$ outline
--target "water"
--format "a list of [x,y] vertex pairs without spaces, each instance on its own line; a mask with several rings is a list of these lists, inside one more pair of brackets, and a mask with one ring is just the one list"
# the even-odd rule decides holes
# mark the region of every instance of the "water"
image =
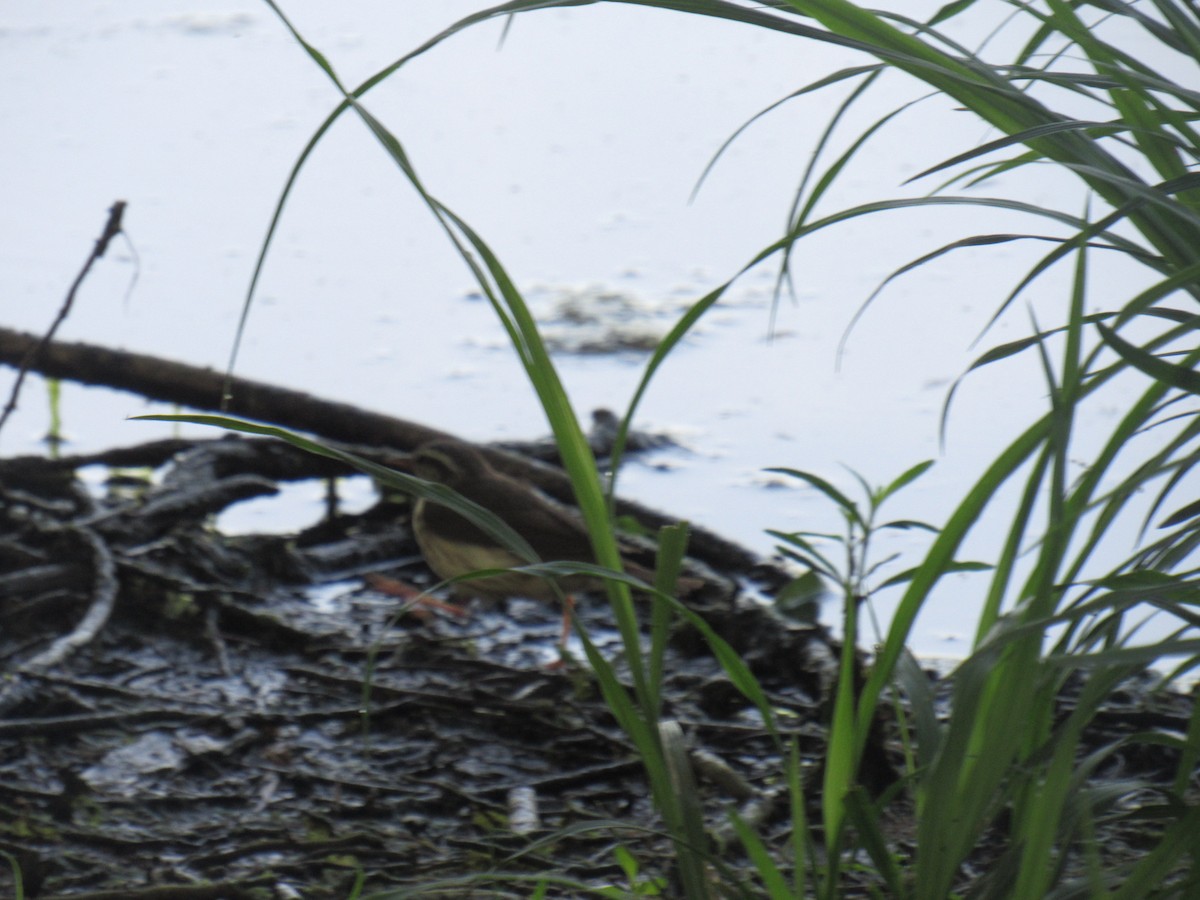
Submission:
[[[611,291],[627,296],[654,326],[727,279],[780,234],[802,168],[842,92],[806,95],[754,125],[723,157],[692,201],[696,181],[725,139],[754,113],[826,72],[864,61],[843,51],[745,27],[620,5],[542,12],[517,19],[502,44],[499,21],[460,34],[415,61],[365,101],[400,137],[428,188],[489,240],[517,284],[534,296]],[[48,325],[115,198],[129,201],[126,225],[137,256],[118,243],[88,281],[61,336],[219,368],[225,365],[258,248],[291,164],[339,97],[262,3],[233,0],[212,13],[139,0],[114,5],[13,0],[0,23],[0,112],[9,214],[0,224],[0,272],[8,326],[39,332]],[[665,366],[642,406],[638,426],[670,430],[688,448],[627,469],[622,492],[709,527],[764,553],[774,546],[764,529],[834,530],[840,519],[812,489],[762,472],[773,465],[813,470],[853,494],[852,469],[880,484],[923,459],[938,458],[936,469],[898,498],[889,516],[941,521],[998,448],[1045,407],[1045,388],[1033,358],[973,375],[958,392],[942,447],[938,432],[948,388],[983,348],[1028,333],[1027,300],[1056,322],[1070,273],[1051,272],[974,346],[1005,294],[1045,248],[1014,244],[956,254],[890,285],[851,333],[839,366],[838,344],[860,303],[896,267],[963,235],[1035,228],[1011,214],[934,210],[860,218],[804,239],[793,263],[796,297],[772,312],[775,269],[762,267],[744,276]],[[414,193],[358,122],[347,115],[315,151],[291,197],[250,318],[238,374],[354,403],[481,440],[536,436],[546,427],[499,326],[465,268]],[[284,7],[349,85],[356,84],[478,4],[306,3]],[[863,150],[825,211],[884,196],[918,196],[935,186],[902,184],[925,167],[991,136],[937,99],[916,106]],[[126,395],[68,385],[62,405],[71,452],[151,439],[171,429],[125,417],[162,409]],[[625,405],[645,360],[636,354],[559,356],[561,372],[579,412]],[[921,620],[913,645],[931,656],[964,653],[978,608],[979,582],[963,575]],[[0,441],[4,453],[36,452],[49,419],[36,382]],[[975,190],[979,196],[1012,192],[1064,209],[1076,187],[1047,169]],[[860,127],[923,91],[895,76],[850,121]],[[1094,302],[1113,306],[1133,290],[1135,274],[1099,260]],[[1120,394],[1084,428],[1099,433],[1120,408]],[[991,559],[997,533],[984,530],[970,550]],[[920,538],[905,533],[882,549],[915,552]]]

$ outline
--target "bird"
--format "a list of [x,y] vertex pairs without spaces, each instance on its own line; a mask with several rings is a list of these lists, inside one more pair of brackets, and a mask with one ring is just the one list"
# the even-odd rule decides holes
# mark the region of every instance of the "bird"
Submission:
[[[532,547],[541,561],[570,561],[596,563],[588,533],[578,517],[531,486],[496,470],[479,450],[464,442],[440,440],[421,445],[412,457],[411,468],[420,478],[447,486],[501,518]],[[414,535],[425,559],[437,575],[446,580],[478,570],[509,568],[529,564],[529,560],[500,545],[494,538],[455,511],[420,497],[415,503],[412,516]],[[464,586],[472,593],[501,599],[516,595],[550,602],[558,596],[545,578],[518,572],[508,572],[470,581]],[[579,591],[595,589],[601,582],[591,576],[573,575],[558,579],[563,590]],[[631,563],[631,574],[652,581],[652,573]]]
[[[554,502],[533,487],[496,470],[477,448],[460,441],[438,440],[418,446],[408,465],[422,479],[442,484],[500,517],[532,547],[542,561],[596,562],[588,532],[579,516],[569,509]],[[503,546],[476,525],[449,508],[419,497],[413,507],[412,524],[417,543],[429,567],[443,580],[484,569],[506,569],[530,562]],[[501,600],[516,596],[552,603],[561,596],[550,581],[535,575],[510,571],[464,582],[459,591]],[[601,578],[576,574],[555,578],[559,590],[566,593],[599,590],[604,586]],[[652,584],[655,575],[640,564],[622,559],[626,573]],[[685,590],[696,589],[701,581],[681,577],[679,586]],[[569,629],[569,612],[564,611],[564,642]]]

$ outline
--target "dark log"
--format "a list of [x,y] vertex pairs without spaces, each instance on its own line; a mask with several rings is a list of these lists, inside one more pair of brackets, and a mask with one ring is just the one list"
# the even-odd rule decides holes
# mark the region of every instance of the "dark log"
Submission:
[[[46,342],[29,365],[31,370],[48,377],[124,390],[154,400],[209,412],[216,412],[305,432],[361,453],[364,446],[409,452],[427,441],[456,437],[423,425],[257,381],[234,377],[229,382],[230,396],[223,409],[221,399],[227,381],[221,372],[149,356],[86,343]],[[573,492],[564,472],[516,455],[484,447],[497,469],[530,482],[563,502],[574,503]],[[746,571],[761,562],[746,549],[706,531],[693,528],[691,543],[692,554],[718,568]],[[41,340],[37,336],[0,328],[0,365],[19,366]],[[674,523],[677,519],[625,500],[618,500],[618,513],[634,516],[651,529]],[[367,451],[376,461],[381,454]]]

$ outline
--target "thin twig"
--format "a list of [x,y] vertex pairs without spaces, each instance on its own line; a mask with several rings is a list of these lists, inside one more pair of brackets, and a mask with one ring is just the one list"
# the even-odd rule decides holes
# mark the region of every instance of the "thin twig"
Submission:
[[57,316],[49,329],[36,346],[32,348],[21,364],[7,404],[0,416],[0,430],[16,408],[20,391],[27,373],[42,350],[52,339],[54,335],[71,310],[77,291],[96,260],[104,256],[111,240],[122,232],[122,220],[126,205],[126,201],[118,200],[110,207],[106,224],[92,251],[72,285]]
[[90,642],[107,622],[113,610],[118,590],[115,562],[106,544],[95,532],[87,528],[79,527],[74,530],[88,543],[92,551],[94,570],[93,599],[87,613],[72,632],[60,638],[44,651],[25,663],[22,668],[29,671],[38,671],[46,669],[62,661],[78,648]]

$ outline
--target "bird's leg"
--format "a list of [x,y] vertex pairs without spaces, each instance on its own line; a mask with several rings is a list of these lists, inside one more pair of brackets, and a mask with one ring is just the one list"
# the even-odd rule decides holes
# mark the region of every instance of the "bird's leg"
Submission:
[[560,639],[560,647],[565,650],[571,630],[572,621],[572,617],[575,607],[574,597],[570,594],[565,594],[563,598],[563,612],[562,627]]
[[374,590],[387,595],[402,598],[408,605],[408,611],[419,618],[428,619],[430,615],[430,610],[437,610],[460,619],[469,618],[469,613],[461,607],[438,599],[404,582],[376,573],[368,573],[363,576],[363,581]]
[[562,597],[563,607],[563,616],[559,647],[560,655],[558,660],[546,664],[544,668],[548,671],[556,671],[565,667],[570,657],[567,648],[567,642],[571,631],[572,617],[575,607],[575,602],[572,595],[563,593]]

